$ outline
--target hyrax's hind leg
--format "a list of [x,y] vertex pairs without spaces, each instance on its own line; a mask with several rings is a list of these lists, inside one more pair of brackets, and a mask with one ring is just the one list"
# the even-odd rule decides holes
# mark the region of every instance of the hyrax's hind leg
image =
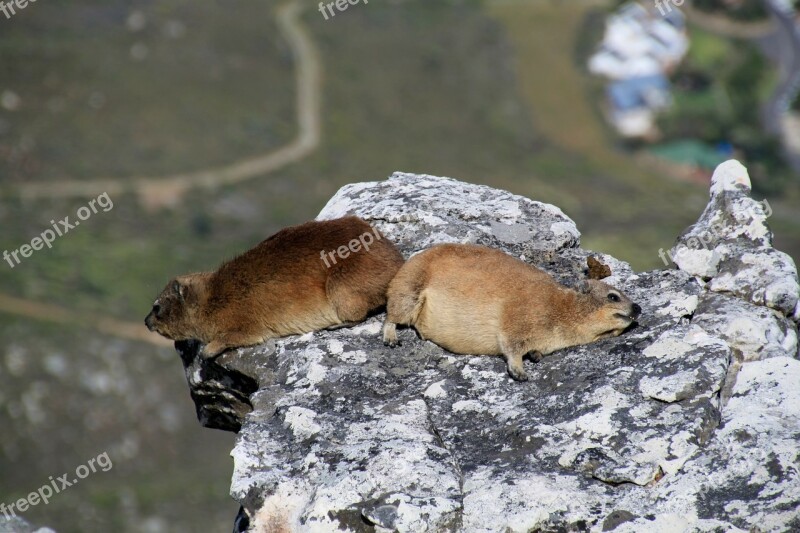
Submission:
[[327,281],[326,291],[329,302],[340,322],[331,326],[347,327],[345,326],[359,323],[366,319],[369,312],[372,308],[376,307],[374,298],[370,298],[368,294],[353,288],[352,283],[332,276]]
[[417,293],[413,295],[403,294],[392,294],[391,291],[387,303],[387,311],[383,329],[383,339],[385,345],[394,347],[400,344],[396,330],[397,324],[406,325],[415,325],[417,319],[424,304],[424,297]]
[[528,376],[524,369],[523,362],[523,358],[527,352],[525,348],[524,343],[512,341],[507,338],[501,337],[499,342],[501,350],[507,361],[507,369],[510,376],[517,381],[528,381]]
[[386,288],[389,282],[377,279],[364,269],[352,264],[346,264],[332,270],[326,282],[326,292],[328,300],[339,320],[341,326],[356,324],[365,320],[369,312],[384,305],[386,301]]
[[338,261],[327,270],[326,291],[328,301],[342,324],[363,322],[370,312],[386,305],[386,292],[392,278],[403,263],[403,257],[392,244],[378,236],[378,242],[364,238],[375,233],[371,233],[360,236],[363,248],[357,251],[352,251],[348,257],[339,257]]
[[384,345],[395,346],[400,344],[396,331],[397,324],[408,325],[415,325],[424,304],[424,298],[421,293],[423,285],[413,264],[409,263],[399,271],[397,275],[391,283],[387,292],[387,312],[383,330]]

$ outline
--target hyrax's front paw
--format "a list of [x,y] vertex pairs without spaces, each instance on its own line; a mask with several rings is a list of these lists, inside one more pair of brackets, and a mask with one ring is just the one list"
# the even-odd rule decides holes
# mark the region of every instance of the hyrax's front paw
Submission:
[[200,353],[201,357],[206,360],[211,359],[219,355],[226,350],[227,346],[223,343],[218,341],[211,341],[203,347]]
[[388,347],[394,348],[400,346],[402,346],[402,341],[396,338],[397,339],[392,340],[388,340],[384,339],[384,345]]
[[516,381],[524,382],[530,380],[527,374],[522,367],[509,366],[508,371],[509,375]]
[[387,321],[384,325],[383,332],[383,341],[385,346],[394,347],[401,345],[401,341],[398,339],[396,328],[396,324]]

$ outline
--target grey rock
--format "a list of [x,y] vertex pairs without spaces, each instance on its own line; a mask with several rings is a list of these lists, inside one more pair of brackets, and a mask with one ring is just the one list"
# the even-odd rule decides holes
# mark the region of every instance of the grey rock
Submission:
[[[787,269],[765,274],[758,287],[717,292],[704,276],[685,268],[635,274],[625,262],[580,248],[577,228],[559,209],[504,192],[448,179],[397,173],[387,181],[349,185],[338,192],[319,216],[328,219],[351,213],[364,217],[400,246],[406,256],[439,242],[476,242],[500,248],[542,268],[567,284],[584,277],[588,255],[596,255],[613,270],[607,281],[623,290],[644,309],[637,326],[618,338],[559,351],[536,362],[526,361],[529,382],[519,384],[507,377],[503,358],[457,356],[418,338],[412,329],[399,330],[402,348],[384,348],[380,334],[382,314],[354,327],[284,338],[259,347],[231,351],[212,361],[200,360],[196,342],[178,344],[202,424],[237,432],[231,494],[242,506],[235,531],[670,531],[790,530],[799,527],[800,478],[797,474],[800,416],[796,326],[787,314],[793,272]],[[739,185],[716,180],[709,208],[686,236],[718,223],[717,213],[724,213],[725,221],[714,227],[728,252],[714,267],[714,277],[745,261],[733,251],[760,254],[771,238],[765,220],[738,212],[749,205]],[[776,283],[782,288],[759,300],[755,293]]]
[[733,294],[756,304],[776,309],[796,322],[800,321],[800,288],[796,266],[790,256],[772,248],[772,234],[766,221],[772,210],[768,204],[751,199],[751,182],[746,169],[737,161],[731,160],[719,165],[712,178],[710,201],[697,223],[685,231],[669,254],[679,268],[695,276],[708,280],[712,291]]
[[0,514],[0,533],[56,533],[55,530],[45,527],[38,528],[31,525],[20,517],[7,517]]
[[627,511],[621,510],[623,511],[614,511],[607,516],[603,523],[602,531],[612,531],[622,524],[636,519],[637,516]]
[[692,322],[709,331],[713,331],[729,345],[739,361],[746,362],[790,354],[796,354],[798,350],[798,338],[796,325],[780,313],[768,307],[758,306],[730,295],[706,292],[698,306]]
[[793,260],[786,254],[771,248],[759,248],[739,254],[738,249],[733,256],[727,249],[719,265],[718,274],[710,281],[710,289],[717,292],[730,293],[747,299],[758,305],[764,305],[780,311],[797,320],[798,290],[797,273]]
[[[249,396],[258,390],[258,382],[255,377],[259,374],[263,375],[264,370],[245,367],[241,372],[214,364],[208,364],[197,356],[197,350],[203,346],[194,341],[178,341],[175,346],[183,361],[185,373],[190,389],[191,396],[196,406],[198,419],[203,426],[238,432],[245,415],[253,409]],[[260,348],[260,352],[269,353],[274,349],[274,342]],[[243,357],[243,361],[255,359]]]
[[395,243],[406,253],[422,250],[435,244],[450,242],[468,242],[508,248],[519,254],[539,255],[543,252],[555,252],[565,248],[575,247],[579,244],[580,234],[575,224],[557,207],[487,187],[459,182],[453,179],[397,172],[386,181],[351,184],[339,190],[318,215],[317,219],[331,219],[354,213],[370,221],[380,230],[390,234]]
[[[732,396],[723,411],[722,423],[704,449],[685,464],[679,476],[655,487],[649,500],[662,503],[662,508],[669,510],[658,517],[663,525],[705,531],[800,531],[800,485],[797,472],[800,446],[800,361],[787,357],[775,357],[744,364],[737,377]],[[641,531],[642,523],[632,522],[629,528],[616,531]],[[692,503],[685,510],[679,507],[680,501]],[[706,518],[706,523],[694,523],[694,518]]]

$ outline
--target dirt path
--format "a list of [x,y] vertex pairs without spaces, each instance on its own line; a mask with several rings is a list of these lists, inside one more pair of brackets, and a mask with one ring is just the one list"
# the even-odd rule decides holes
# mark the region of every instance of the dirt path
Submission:
[[[245,160],[220,168],[162,177],[141,177],[82,180],[22,185],[18,190],[21,197],[34,198],[96,197],[104,192],[114,195],[129,192],[137,193],[144,206],[151,209],[178,204],[183,194],[193,187],[214,188],[223,185],[236,183],[269,173],[304,158],[319,146],[321,135],[321,64],[317,50],[307,31],[300,22],[301,6],[297,0],[280,7],[277,12],[278,26],[291,47],[296,63],[296,82],[297,86],[296,109],[298,125],[298,136],[289,144],[268,154]],[[0,311],[37,320],[88,327],[109,335],[159,346],[172,347],[172,342],[148,331],[142,322],[130,322],[89,314],[82,314],[60,307],[0,294]]]
[[764,37],[775,31],[773,20],[768,20],[756,22],[741,22],[701,11],[687,3],[681,8],[690,22],[707,31],[726,37],[738,39],[754,39]]
[[126,339],[144,342],[157,346],[172,347],[173,343],[155,333],[149,332],[142,322],[136,323],[117,320],[97,315],[76,313],[75,311],[49,304],[39,303],[0,294],[0,311],[37,320],[92,328],[102,333]]
[[178,204],[186,191],[195,187],[212,188],[237,183],[267,174],[304,158],[318,147],[321,135],[321,64],[316,47],[300,20],[302,8],[297,0],[277,8],[277,21],[279,29],[287,40],[295,59],[297,92],[296,103],[298,134],[292,142],[274,151],[261,156],[243,160],[224,167],[160,177],[144,177],[112,178],[24,184],[17,189],[21,197],[28,198],[65,198],[69,197],[88,198],[95,197],[104,192],[114,195],[131,192],[137,193],[144,206],[151,209]]

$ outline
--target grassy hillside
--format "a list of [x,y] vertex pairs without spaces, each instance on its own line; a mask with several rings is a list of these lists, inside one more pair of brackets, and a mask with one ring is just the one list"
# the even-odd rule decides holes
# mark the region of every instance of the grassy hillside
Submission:
[[221,164],[278,147],[291,138],[295,127],[293,110],[294,82],[291,58],[275,26],[273,3],[232,0],[221,5],[171,0],[160,2],[92,2],[49,2],[46,7],[33,4],[4,24],[0,45],[0,91],[11,91],[21,99],[16,111],[2,114],[6,134],[0,137],[0,144],[22,151],[30,163],[19,170],[9,158],[0,158],[0,175],[21,181],[160,174],[192,170]]
[[[1,262],[0,292],[138,322],[171,275],[212,268],[283,226],[312,218],[339,187],[350,182],[382,179],[397,170],[443,175],[498,187],[559,206],[578,223],[588,247],[616,255],[641,269],[662,266],[657,250],[670,247],[679,231],[696,219],[706,202],[708,188],[681,182],[642,164],[619,146],[603,123],[594,83],[584,72],[581,54],[592,44],[580,39],[602,2],[378,2],[355,5],[327,22],[310,4],[303,20],[319,49],[324,69],[322,144],[311,156],[278,172],[214,191],[191,190],[176,210],[146,211],[132,194],[113,196],[114,209],[99,213],[13,269]],[[0,184],[113,176],[161,175],[225,164],[279,147],[296,135],[293,60],[274,23],[275,1],[256,3],[237,0],[201,5],[184,0],[130,2],[76,1],[32,4],[0,32],[0,94],[10,89],[22,99],[17,110],[0,109]],[[229,442],[203,440],[211,432],[197,428],[178,362],[171,352],[99,336],[87,329],[66,329],[14,318],[0,334],[0,423],[15,430],[0,458],[0,501],[7,501],[59,469],[73,468],[105,447],[122,450],[130,434],[140,445],[111,478],[98,478],[52,506],[35,508],[30,517],[66,532],[105,527],[117,530],[135,517],[162,517],[167,531],[189,530],[191,523],[174,518],[193,516],[197,523],[220,523],[213,502],[228,503],[224,488],[231,461],[220,451]],[[83,200],[25,200],[12,195],[0,197],[0,250],[14,250],[87,203]],[[772,200],[779,247],[800,252],[800,221],[792,203]],[[128,382],[128,389],[95,390],[86,375],[108,364]],[[146,414],[177,404],[171,414],[182,422],[172,437],[151,428]],[[88,394],[108,423],[93,427],[79,417]],[[34,427],[23,406],[32,396],[49,418]],[[68,362],[72,378],[62,381],[49,358],[55,354]],[[31,365],[29,373],[14,374],[14,356],[21,348]],[[70,522],[70,509],[82,501],[88,522]],[[141,10],[147,22],[141,30],[127,29],[135,10]],[[19,167],[20,152],[36,165]],[[124,516],[131,500],[139,503],[136,512]],[[52,391],[39,398],[36,382]],[[36,458],[49,454],[58,459],[46,464]],[[37,441],[54,442],[43,451]]]

